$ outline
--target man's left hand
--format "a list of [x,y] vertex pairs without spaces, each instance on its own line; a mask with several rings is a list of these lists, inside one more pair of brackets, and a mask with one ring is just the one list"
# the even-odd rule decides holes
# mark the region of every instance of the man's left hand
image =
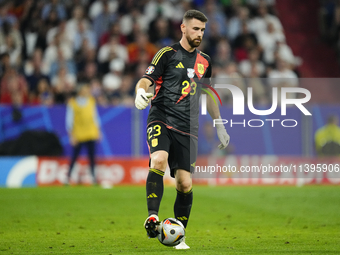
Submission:
[[230,137],[227,132],[223,124],[216,124],[216,128],[218,137],[221,143],[218,147],[220,150],[224,149],[228,146],[230,139]]

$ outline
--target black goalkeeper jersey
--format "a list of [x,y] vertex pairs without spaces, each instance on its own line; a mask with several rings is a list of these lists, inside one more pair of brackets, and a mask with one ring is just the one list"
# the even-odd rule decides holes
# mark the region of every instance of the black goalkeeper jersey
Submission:
[[199,99],[202,91],[203,83],[210,85],[211,69],[211,64],[210,57],[196,49],[191,53],[187,51],[178,43],[171,46],[162,48],[154,57],[150,65],[147,69],[143,77],[152,81],[155,86],[155,93],[151,101],[151,107],[148,118],[148,127],[151,123],[158,122],[162,122],[170,129],[183,134],[188,135],[198,136]]

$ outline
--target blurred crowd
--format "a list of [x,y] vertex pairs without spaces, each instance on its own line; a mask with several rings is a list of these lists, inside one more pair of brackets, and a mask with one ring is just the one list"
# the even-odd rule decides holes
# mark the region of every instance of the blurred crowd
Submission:
[[[134,87],[136,82],[144,73],[156,52],[161,48],[179,41],[181,37],[180,26],[184,12],[193,8],[203,11],[209,19],[202,44],[199,49],[211,56],[213,67],[213,78],[231,78],[235,84],[245,91],[247,87],[253,87],[255,103],[265,104],[271,101],[271,86],[298,86],[298,76],[296,70],[298,62],[291,49],[286,43],[283,28],[276,14],[275,0],[175,0],[169,1],[159,0],[5,0],[0,1],[0,103],[17,105],[28,104],[41,104],[46,105],[63,104],[76,93],[77,87],[85,83],[90,85],[92,95],[96,98],[98,105],[134,105]],[[274,78],[275,82],[267,82],[267,77]],[[230,95],[224,94],[225,100],[231,100]]]
[[335,47],[337,51],[338,55],[338,59],[340,62],[340,0],[320,0],[321,6],[319,12],[319,23],[321,34],[323,39]]

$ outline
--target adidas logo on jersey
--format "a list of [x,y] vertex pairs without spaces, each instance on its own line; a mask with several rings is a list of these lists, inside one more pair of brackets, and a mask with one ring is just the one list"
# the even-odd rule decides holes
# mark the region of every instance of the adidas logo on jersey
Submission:
[[183,64],[180,62],[179,63],[176,67],[177,68],[184,68]]

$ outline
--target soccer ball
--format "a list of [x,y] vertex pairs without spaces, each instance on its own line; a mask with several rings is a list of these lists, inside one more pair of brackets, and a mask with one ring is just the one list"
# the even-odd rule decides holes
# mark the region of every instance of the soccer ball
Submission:
[[159,232],[158,238],[160,242],[161,243],[166,246],[175,246],[182,242],[184,239],[185,233],[185,229],[182,223],[178,220],[174,218],[168,218],[163,220],[160,224]]

